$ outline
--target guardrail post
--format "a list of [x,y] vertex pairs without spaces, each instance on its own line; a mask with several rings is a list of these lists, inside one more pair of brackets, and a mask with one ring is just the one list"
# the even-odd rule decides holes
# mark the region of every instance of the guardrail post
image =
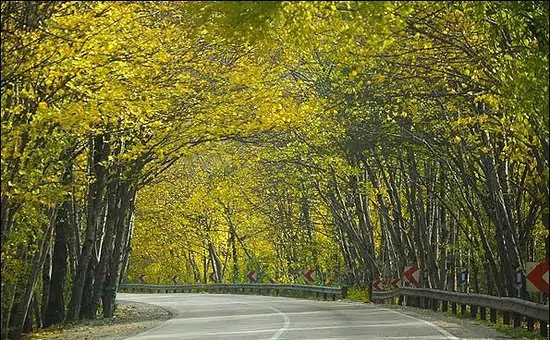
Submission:
[[399,295],[398,298],[398,305],[400,305],[400,306],[404,304],[404,295]]
[[466,306],[465,304],[461,304],[460,309],[461,316],[464,316],[466,312]]
[[433,311],[437,311],[438,310],[438,306],[439,302],[437,299],[432,299],[432,306],[431,306]]
[[475,305],[470,305],[471,313],[471,317],[472,319],[476,319],[477,317],[478,311],[478,307]]
[[503,324],[508,325],[510,325],[510,312],[506,311],[504,311],[503,314]]
[[514,325],[515,328],[519,328],[521,327],[521,323],[522,317],[519,313],[513,313]]
[[540,334],[545,337],[548,337],[548,323],[544,322],[545,321],[540,321]]
[[343,299],[347,298],[348,287],[344,285],[341,288],[341,294]]
[[451,305],[452,313],[452,314],[457,315],[457,304],[454,302],[453,301]]
[[448,310],[448,302],[446,300],[442,300],[441,302],[441,306],[442,312],[447,312]]
[[486,307],[480,307],[480,319],[484,321],[486,320]]
[[534,329],[534,320],[532,318],[528,317],[526,317],[526,319],[527,327],[528,331],[533,331]]

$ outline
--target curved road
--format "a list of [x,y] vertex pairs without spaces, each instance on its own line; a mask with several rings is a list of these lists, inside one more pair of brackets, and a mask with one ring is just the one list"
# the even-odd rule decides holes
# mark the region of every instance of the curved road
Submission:
[[154,304],[165,308],[174,313],[174,318],[153,329],[130,338],[131,340],[158,339],[195,339],[199,340],[230,339],[238,340],[261,339],[375,339],[458,339],[447,331],[427,321],[390,309],[384,308],[378,305],[340,302],[330,302],[266,296],[211,294],[119,294],[118,299]]

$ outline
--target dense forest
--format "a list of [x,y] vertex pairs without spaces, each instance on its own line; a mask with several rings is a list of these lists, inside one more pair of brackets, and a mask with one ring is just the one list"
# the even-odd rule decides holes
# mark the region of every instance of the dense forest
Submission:
[[405,266],[416,265],[423,271],[421,286],[457,291],[459,271],[469,269],[468,290],[497,296],[515,296],[516,268],[549,258],[549,103],[548,92],[549,2],[97,2],[3,1],[1,5],[1,155],[2,338],[18,339],[26,331],[85,318],[112,317],[116,290],[121,283],[137,283],[139,275],[146,283],[246,282],[246,272],[256,270],[259,282],[304,282],[303,271],[316,270],[315,284],[367,286],[376,278],[385,282],[401,275]]

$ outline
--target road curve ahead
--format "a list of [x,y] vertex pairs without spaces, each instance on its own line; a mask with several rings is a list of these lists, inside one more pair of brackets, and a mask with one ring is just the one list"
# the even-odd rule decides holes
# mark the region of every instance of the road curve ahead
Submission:
[[228,340],[287,339],[421,339],[458,339],[447,331],[427,321],[373,304],[318,301],[266,296],[210,294],[119,294],[117,299],[155,304],[174,312],[174,317],[158,327],[130,338],[131,340],[160,339]]

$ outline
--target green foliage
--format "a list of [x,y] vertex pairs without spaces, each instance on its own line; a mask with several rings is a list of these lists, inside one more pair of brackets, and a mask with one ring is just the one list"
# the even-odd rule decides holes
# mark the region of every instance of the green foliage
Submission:
[[362,302],[366,303],[370,303],[370,298],[368,294],[368,290],[366,288],[354,287],[348,287],[348,293],[347,297],[349,300]]

